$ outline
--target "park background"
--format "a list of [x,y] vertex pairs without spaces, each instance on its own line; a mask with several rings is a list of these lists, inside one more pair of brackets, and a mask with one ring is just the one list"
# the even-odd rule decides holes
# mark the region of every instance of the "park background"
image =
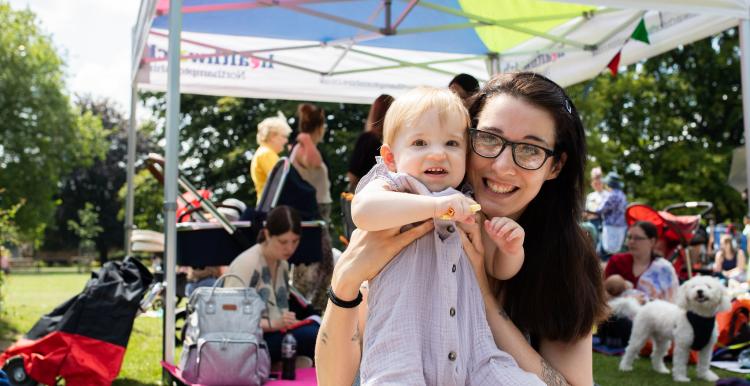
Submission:
[[[99,262],[123,257],[125,172],[127,113],[111,100],[98,95],[70,93],[67,84],[66,63],[53,40],[32,12],[14,8],[0,0],[0,217],[0,244],[6,253],[46,267],[68,263],[76,256],[86,255]],[[726,183],[733,149],[743,144],[738,37],[736,28],[610,73],[606,68],[597,78],[567,88],[581,115],[586,129],[590,168],[595,166],[622,174],[629,202],[642,202],[657,208],[683,201],[712,201],[716,207],[710,215],[718,222],[738,223],[747,211],[746,200]],[[247,171],[256,146],[256,123],[281,111],[295,128],[294,115],[298,102],[189,95],[181,95],[180,172],[196,185],[212,190],[216,201],[233,196],[252,206],[256,195]],[[64,268],[44,268],[52,276],[41,278],[31,273],[1,279],[3,302],[0,328],[3,338],[11,340],[26,329],[42,314],[81,289],[86,276]],[[143,166],[142,160],[150,152],[162,153],[167,99],[163,93],[140,93],[139,98],[147,114],[139,123],[134,223],[140,229],[163,230],[164,220],[162,214],[163,190]],[[328,130],[320,148],[329,166],[333,198],[346,187],[345,176],[349,155],[355,140],[364,127],[368,105],[318,103],[326,110]],[[139,320],[132,343],[152,339],[149,349],[158,354],[160,336],[150,336],[159,329]],[[49,301],[34,300],[41,287],[53,288]],[[341,233],[341,220],[334,216],[334,236]],[[49,277],[64,281],[51,284]],[[336,202],[333,213],[340,213]]]

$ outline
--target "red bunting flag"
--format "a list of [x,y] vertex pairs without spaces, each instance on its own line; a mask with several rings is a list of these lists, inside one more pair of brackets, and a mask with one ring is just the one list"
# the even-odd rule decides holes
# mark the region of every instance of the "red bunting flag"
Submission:
[[610,70],[611,74],[615,77],[617,76],[618,69],[621,57],[621,51],[617,51],[619,52],[611,59],[607,66]]

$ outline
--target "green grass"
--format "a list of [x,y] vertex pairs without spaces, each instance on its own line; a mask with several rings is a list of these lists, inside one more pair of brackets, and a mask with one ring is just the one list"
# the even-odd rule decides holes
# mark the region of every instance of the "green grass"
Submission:
[[[6,297],[5,308],[0,316],[0,339],[6,342],[13,342],[23,333],[29,330],[39,317],[48,312],[61,303],[81,291],[90,274],[77,274],[75,268],[44,268],[42,273],[14,273],[7,276],[7,282],[4,291]],[[123,386],[160,385],[161,370],[159,365],[162,343],[160,318],[139,317],[136,320],[119,376],[114,385]],[[602,386],[642,386],[683,385],[672,381],[671,376],[654,373],[650,367],[650,361],[646,358],[637,359],[634,372],[623,373],[617,370],[619,358],[594,354],[594,376],[597,383]],[[722,377],[740,377],[740,375],[714,369]],[[712,385],[708,382],[694,380],[690,385]],[[689,376],[695,379],[695,367],[690,365]]]
[[[77,273],[75,268],[44,268],[41,274],[30,272],[12,273],[6,277],[5,300],[4,309],[0,321],[0,337],[5,343],[12,342],[29,330],[40,317],[82,290],[90,274]],[[161,371],[159,364],[162,349],[161,318],[137,317],[133,329],[119,376],[113,385],[122,386],[160,385]]]
[[[619,362],[621,357],[617,356],[607,356],[595,353],[594,356],[594,378],[597,383],[602,386],[651,386],[674,385],[686,385],[683,383],[673,382],[671,375],[658,374],[652,370],[651,365],[650,358],[638,358],[634,363],[634,370],[631,372],[620,372],[618,369]],[[715,384],[710,382],[697,379],[694,365],[688,366],[688,375],[691,379],[690,385],[708,386]],[[736,377],[740,378],[744,375],[712,368],[713,371],[722,378]],[[672,367],[671,363],[667,363],[667,367],[671,369]]]

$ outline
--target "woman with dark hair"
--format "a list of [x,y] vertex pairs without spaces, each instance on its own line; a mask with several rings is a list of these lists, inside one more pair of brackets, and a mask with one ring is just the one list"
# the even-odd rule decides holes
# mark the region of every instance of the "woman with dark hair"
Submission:
[[637,290],[636,294],[644,300],[659,299],[672,301],[679,285],[676,271],[671,263],[659,256],[656,252],[656,246],[658,238],[658,231],[656,226],[648,221],[640,221],[635,223],[627,230],[626,243],[628,251],[614,255],[609,259],[604,273],[605,279],[605,288],[610,296],[616,296],[623,295],[623,290],[632,288]]
[[379,150],[382,143],[384,117],[394,99],[391,95],[383,94],[375,99],[370,109],[364,131],[359,136],[351,153],[347,175],[349,182],[349,192],[354,192],[359,181],[375,164],[375,157],[380,155]]
[[291,152],[290,159],[295,169],[316,191],[316,198],[319,214],[326,224],[322,234],[322,261],[304,265],[296,265],[294,271],[294,282],[298,289],[302,291],[305,296],[309,298],[315,307],[324,309],[326,301],[325,293],[333,268],[333,258],[331,250],[331,239],[327,227],[331,223],[330,218],[332,202],[328,169],[317,146],[323,139],[326,128],[324,110],[315,105],[307,103],[298,104],[297,112],[299,133],[296,139],[296,143]]
[[[468,158],[465,189],[472,189],[476,201],[481,205],[483,218],[507,217],[518,222],[525,230],[525,260],[518,275],[507,281],[496,280],[497,250],[477,225],[466,227],[461,233],[464,247],[478,276],[486,311],[486,317],[497,346],[514,357],[519,367],[534,374],[549,385],[592,385],[592,329],[605,315],[604,293],[599,262],[589,240],[578,224],[582,211],[586,154],[585,137],[582,124],[574,106],[561,87],[545,77],[532,73],[498,74],[477,93],[470,109],[473,127],[470,131],[471,153]],[[360,358],[358,321],[357,302],[360,284],[373,277],[406,245],[433,229],[433,223],[428,221],[403,233],[396,229],[377,232],[356,232],[334,271],[329,296],[332,300],[324,317],[317,353],[319,383],[329,385],[348,385],[355,377]],[[540,161],[533,164],[524,162],[530,154],[539,155]],[[449,360],[462,353],[445,353]],[[455,273],[455,266],[446,268]]]
[[[301,220],[296,210],[287,206],[278,206],[269,212],[264,226],[259,233],[257,243],[234,259],[227,272],[239,276],[246,284],[255,289],[267,305],[266,311],[261,320],[261,327],[273,361],[279,361],[281,357],[281,343],[285,330],[299,322],[295,313],[289,311],[289,265],[287,261],[298,247],[301,233]],[[318,323],[309,323],[290,330],[297,341],[297,353],[313,358],[315,342],[319,327]],[[242,285],[237,279],[230,277],[225,280],[225,287],[236,287]]]
[[291,153],[290,158],[293,164],[302,177],[315,188],[319,212],[325,221],[329,224],[331,205],[332,201],[330,191],[330,184],[327,167],[317,146],[323,139],[326,128],[324,111],[317,106],[307,103],[303,103],[298,106],[297,113],[299,121],[298,125],[299,133],[296,139],[296,144]]

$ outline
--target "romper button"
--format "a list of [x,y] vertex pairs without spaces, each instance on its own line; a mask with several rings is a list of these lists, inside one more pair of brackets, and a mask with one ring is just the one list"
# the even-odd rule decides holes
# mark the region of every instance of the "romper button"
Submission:
[[457,354],[455,352],[451,351],[448,356],[448,359],[451,361],[455,361],[457,356]]
[[451,317],[455,316],[456,312],[455,308],[453,307],[451,307],[449,312]]
[[453,225],[449,225],[446,229],[449,233],[451,233],[455,232],[455,227]]
[[455,273],[457,268],[457,267],[454,263],[452,267],[452,272]]

